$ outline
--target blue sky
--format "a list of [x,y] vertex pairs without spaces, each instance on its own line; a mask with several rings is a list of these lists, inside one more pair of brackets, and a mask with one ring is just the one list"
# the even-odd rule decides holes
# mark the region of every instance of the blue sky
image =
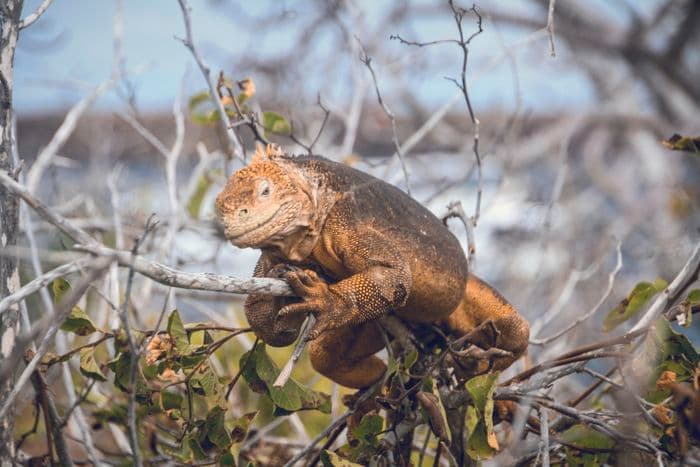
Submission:
[[[56,0],[43,17],[21,34],[15,61],[15,104],[19,115],[69,107],[86,94],[88,86],[97,85],[108,77],[112,66],[112,39],[115,2],[108,0]],[[134,78],[140,108],[147,111],[170,109],[186,69],[190,70],[188,81],[190,88],[205,87],[201,77],[193,72],[193,64],[190,54],[174,36],[184,36],[182,17],[176,0],[124,0],[124,52],[128,70],[142,69]],[[516,56],[522,94],[527,108],[538,110],[584,105],[592,101],[592,93],[586,80],[567,65],[572,57],[560,45],[558,57],[554,60],[547,55],[547,39],[543,37],[527,47],[518,49]],[[291,44],[299,32],[283,25],[259,43],[247,32],[238,35],[235,25],[221,9],[227,2],[191,1],[195,41],[213,70],[230,69],[244,47],[258,46],[262,55]],[[478,108],[495,107],[512,108],[515,104],[511,67],[506,62],[480,79],[473,89],[472,98]],[[494,27],[487,25],[487,31],[473,43],[470,70],[477,70],[493,56],[502,50],[502,43],[513,43],[527,36],[529,31],[500,30],[501,40]],[[443,78],[451,69],[437,69],[418,80],[420,100],[435,102],[437,107],[455,92],[455,87]],[[448,12],[444,21],[420,21],[412,25],[421,39],[443,38],[446,26],[453,28]],[[242,2],[237,7],[247,15],[257,17],[271,9],[271,2]],[[373,16],[387,4],[365,0],[358,3],[365,12],[371,25]],[[521,8],[525,2],[519,0],[483,1],[486,6],[501,5],[511,10]],[[96,106],[104,110],[122,104],[115,94],[104,96]],[[415,49],[396,53],[421,54],[459,53],[457,51]],[[360,38],[386,40],[388,50],[398,50],[399,44],[387,42],[389,33],[402,31],[388,31],[381,37]],[[26,0],[24,15],[36,8],[41,0]],[[318,81],[309,80],[308,86],[323,86],[322,76]],[[459,71],[456,61],[454,68],[453,76]],[[317,49],[324,54],[321,42]],[[309,94],[314,95],[318,89],[311,89]],[[246,70],[236,70],[247,76]]]

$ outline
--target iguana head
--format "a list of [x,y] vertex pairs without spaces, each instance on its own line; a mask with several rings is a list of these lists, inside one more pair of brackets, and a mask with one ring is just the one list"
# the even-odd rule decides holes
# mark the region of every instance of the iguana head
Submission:
[[235,246],[259,248],[270,246],[279,246],[302,230],[310,225],[314,212],[313,194],[303,176],[289,164],[285,164],[282,151],[269,144],[266,148],[259,146],[249,165],[237,171],[231,176],[223,190],[217,197],[215,205],[218,216],[224,227],[226,238]]

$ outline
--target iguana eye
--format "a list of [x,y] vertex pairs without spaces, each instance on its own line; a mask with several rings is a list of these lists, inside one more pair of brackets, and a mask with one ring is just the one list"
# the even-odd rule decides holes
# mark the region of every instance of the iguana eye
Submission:
[[268,197],[270,194],[270,187],[268,182],[267,181],[263,181],[260,185],[259,190],[259,195],[262,197]]

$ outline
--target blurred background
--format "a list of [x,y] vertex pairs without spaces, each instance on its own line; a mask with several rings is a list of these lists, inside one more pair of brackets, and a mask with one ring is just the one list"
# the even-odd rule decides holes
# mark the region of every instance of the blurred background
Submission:
[[[477,118],[483,167],[483,199],[480,219],[475,231],[476,255],[474,271],[501,291],[531,322],[533,339],[549,337],[589,312],[604,298],[597,311],[564,337],[544,346],[532,344],[529,358],[538,361],[600,334],[602,318],[640,281],[673,280],[700,236],[700,157],[666,149],[659,143],[673,134],[700,134],[700,2],[693,0],[569,0],[556,3],[553,51],[546,29],[548,0],[483,0],[476,4],[484,30],[470,42],[466,73],[469,95]],[[177,235],[167,243],[152,242],[148,254],[177,268],[250,276],[257,252],[227,246],[213,220],[212,202],[229,172],[242,166],[228,156],[225,139],[215,126],[195,122],[198,110],[189,99],[207,88],[200,71],[179,39],[186,34],[177,1],[113,1],[65,0],[55,2],[35,25],[22,32],[16,54],[15,97],[20,157],[29,164],[52,137],[71,107],[88,98],[91,104],[41,182],[41,196],[67,216],[111,242],[129,244],[153,211],[165,226],[177,216]],[[441,216],[450,201],[460,201],[469,216],[474,212],[478,183],[472,146],[474,130],[461,93],[449,78],[460,78],[462,50],[451,42],[416,48],[389,37],[397,34],[407,41],[429,42],[459,37],[452,13],[444,1],[200,1],[191,1],[194,43],[214,74],[222,73],[235,82],[249,77],[255,85],[254,108],[276,111],[290,122],[296,140],[311,143],[323,125],[325,108],[331,111],[313,152],[359,167],[406,190],[406,180],[394,152],[391,122],[379,104],[370,72],[359,59],[363,48],[372,60],[382,98],[394,114],[412,196]],[[189,320],[205,318],[244,322],[238,297],[178,293],[177,305]],[[182,137],[182,148],[176,168],[178,206],[189,214],[175,213],[166,189],[167,163],[136,125],[153,134],[168,150]],[[160,311],[164,291],[155,286],[140,295],[144,323],[149,321],[146,310]],[[286,151],[301,153],[306,150],[286,136],[272,136]],[[125,225],[121,241],[112,229],[115,206]],[[253,136],[247,127],[237,129],[248,152],[253,148]],[[476,16],[467,14],[464,21],[465,35],[478,31]],[[622,263],[609,295],[604,295],[616,266],[618,244]],[[46,245],[61,245],[51,228],[41,236]],[[448,224],[466,245],[465,229],[457,220]],[[572,390],[590,382],[583,377],[569,381]],[[184,132],[177,132],[178,107],[184,114]],[[117,206],[108,186],[109,179],[120,195]],[[27,0],[25,15],[41,2]],[[690,333],[698,343],[697,319]]]

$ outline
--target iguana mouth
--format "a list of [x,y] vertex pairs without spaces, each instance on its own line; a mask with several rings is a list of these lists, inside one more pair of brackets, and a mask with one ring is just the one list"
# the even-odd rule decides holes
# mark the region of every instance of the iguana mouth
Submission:
[[244,236],[254,232],[268,224],[275,216],[279,213],[283,206],[282,203],[277,209],[268,216],[250,227],[244,231],[238,231],[234,233],[229,229],[226,230],[226,234],[229,239],[234,241]]

